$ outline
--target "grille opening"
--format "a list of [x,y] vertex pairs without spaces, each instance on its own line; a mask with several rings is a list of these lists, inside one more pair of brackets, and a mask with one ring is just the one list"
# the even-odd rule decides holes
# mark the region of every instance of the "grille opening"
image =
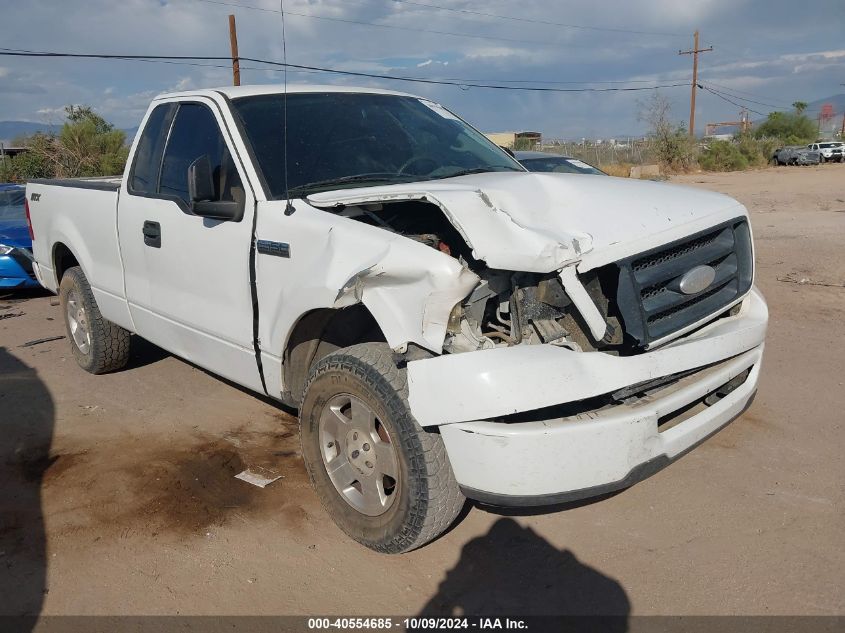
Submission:
[[[629,348],[621,353],[637,353],[657,341],[711,317],[715,319],[731,304],[746,294],[751,287],[752,269],[750,234],[746,218],[738,218],[701,233],[609,265],[617,277],[616,301],[612,302],[610,312],[617,312],[624,331],[624,336]],[[714,268],[715,276],[711,286],[696,294],[685,294],[679,287],[684,275],[694,268],[705,265]]]
[[731,281],[716,287],[696,296],[690,300],[682,304],[673,307],[656,314],[649,316],[647,320],[648,324],[653,324],[670,317],[682,311],[690,309],[696,305],[706,301],[714,295],[720,292],[730,285]]
[[632,267],[635,271],[639,272],[647,269],[653,266],[666,263],[676,259],[684,255],[707,246],[717,241],[722,234],[722,230],[717,230],[712,233],[676,247],[668,249],[659,253],[638,259],[633,262]]
[[657,426],[659,432],[663,432],[675,427],[697,415],[716,403],[747,381],[753,366],[748,368],[727,382],[713,390],[704,396],[686,405],[659,418]]

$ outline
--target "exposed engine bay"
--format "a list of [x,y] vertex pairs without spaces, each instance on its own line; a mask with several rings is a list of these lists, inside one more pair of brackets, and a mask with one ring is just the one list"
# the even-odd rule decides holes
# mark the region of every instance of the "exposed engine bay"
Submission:
[[600,342],[593,338],[556,273],[529,273],[495,269],[475,258],[463,237],[437,206],[425,201],[407,201],[344,206],[338,211],[339,215],[369,224],[417,241],[454,258],[481,278],[481,282],[455,307],[450,315],[443,348],[445,352],[456,353],[524,344],[550,344],[579,351],[600,349],[618,353],[623,352],[622,328],[616,315],[612,314],[607,296],[615,296],[615,278],[613,274],[588,273],[584,279],[585,287],[608,323],[608,333]]

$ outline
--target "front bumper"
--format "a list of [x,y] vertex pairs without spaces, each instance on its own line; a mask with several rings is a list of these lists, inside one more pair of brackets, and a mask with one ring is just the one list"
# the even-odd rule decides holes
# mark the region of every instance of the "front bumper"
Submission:
[[[649,475],[685,453],[739,415],[752,399],[759,376],[768,313],[764,299],[753,288],[736,316],[722,318],[675,342],[638,356],[616,357],[598,352],[579,353],[546,345],[505,348],[439,357],[408,363],[410,410],[424,426],[439,425],[455,475],[468,497],[502,505],[541,505],[588,497],[622,488]],[[493,422],[490,418],[567,403],[575,403],[632,385],[698,368],[704,368],[635,401],[564,417],[524,422]],[[710,398],[711,407],[700,401],[747,371],[745,380],[722,398]]]

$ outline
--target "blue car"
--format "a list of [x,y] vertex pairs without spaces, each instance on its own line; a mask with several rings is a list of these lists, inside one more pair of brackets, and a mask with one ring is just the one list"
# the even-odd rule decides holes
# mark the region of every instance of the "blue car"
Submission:
[[39,287],[32,266],[32,244],[25,212],[25,186],[10,184],[0,184],[0,290],[18,289]]

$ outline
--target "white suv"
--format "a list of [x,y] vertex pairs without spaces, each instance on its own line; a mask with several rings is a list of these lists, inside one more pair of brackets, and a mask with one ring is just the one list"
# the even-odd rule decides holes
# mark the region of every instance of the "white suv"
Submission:
[[819,151],[821,158],[821,162],[835,161],[840,162],[845,161],[845,143],[841,142],[820,142],[807,145],[808,149]]

